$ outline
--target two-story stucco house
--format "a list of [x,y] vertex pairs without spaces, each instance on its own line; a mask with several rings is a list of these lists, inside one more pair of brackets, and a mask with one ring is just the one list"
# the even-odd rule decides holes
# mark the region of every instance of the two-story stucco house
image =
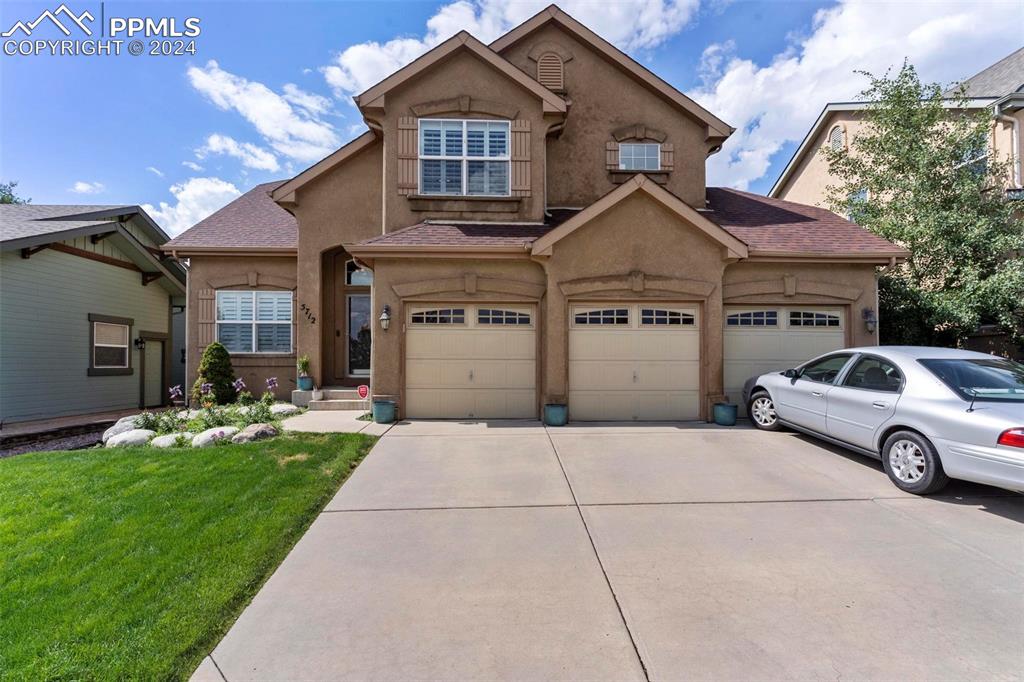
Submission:
[[[1016,51],[961,83],[970,110],[988,110],[992,116],[992,130],[986,155],[1009,164],[1011,173],[1007,179],[1007,191],[1019,195],[1022,187],[1022,157],[1024,146],[1020,130],[1024,122],[1024,47]],[[827,188],[833,181],[821,149],[826,146],[838,149],[845,148],[864,126],[863,113],[872,102],[838,102],[827,104],[782,172],[769,193],[771,197],[819,206],[827,205]],[[957,87],[944,92],[944,104],[951,108],[958,106]]]
[[181,265],[166,258],[159,248],[169,237],[139,206],[2,204],[0,208],[0,422],[6,423],[144,407],[156,407],[169,403],[168,387],[184,382],[184,368],[174,350],[176,320],[184,318],[186,277]]
[[323,387],[370,383],[374,395],[394,396],[403,417],[538,417],[545,403],[567,404],[572,420],[705,420],[714,401],[739,398],[742,380],[759,370],[788,366],[827,349],[876,342],[876,269],[906,255],[904,251],[823,209],[705,185],[705,165],[734,129],[553,5],[487,46],[463,31],[355,98],[370,130],[290,180],[256,188],[164,246],[169,253],[189,260],[189,372],[193,374],[203,347],[217,338],[229,348],[240,374],[252,382],[275,373],[290,390],[295,355],[309,354],[316,382]]

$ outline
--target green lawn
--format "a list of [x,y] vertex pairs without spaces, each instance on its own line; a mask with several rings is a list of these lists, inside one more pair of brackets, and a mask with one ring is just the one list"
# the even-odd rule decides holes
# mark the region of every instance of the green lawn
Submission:
[[301,434],[246,445],[164,450],[145,448],[32,453],[0,460],[0,678],[23,679],[187,678],[229,626],[376,440],[359,434]]

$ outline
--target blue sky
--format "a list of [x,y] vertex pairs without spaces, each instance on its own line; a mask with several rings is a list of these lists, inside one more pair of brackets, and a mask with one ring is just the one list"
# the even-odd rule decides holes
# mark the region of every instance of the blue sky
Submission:
[[[351,105],[351,95],[463,27],[487,42],[544,6],[545,2],[501,2],[497,0],[456,0],[452,2],[105,2],[104,16],[200,18],[201,34],[195,38],[196,55],[0,56],[0,179],[19,181],[19,192],[39,203],[144,203],[169,232],[177,233],[257,183],[291,176],[362,130],[359,114]],[[709,181],[765,193],[826,101],[852,99],[864,84],[853,69],[883,70],[909,56],[926,79],[946,82],[969,75],[1016,49],[1023,42],[1024,4],[1018,2],[906,3],[735,2],[727,0],[630,0],[602,3],[568,0],[560,5],[740,130],[726,148],[709,162]],[[4,2],[0,7],[0,30],[6,31],[18,20],[29,21],[60,3]],[[68,2],[70,10],[100,16],[100,2]],[[63,38],[53,25],[43,24],[32,37]]]

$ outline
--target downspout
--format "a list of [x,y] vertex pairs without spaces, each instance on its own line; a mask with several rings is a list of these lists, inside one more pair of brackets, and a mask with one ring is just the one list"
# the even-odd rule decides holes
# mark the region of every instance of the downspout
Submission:
[[1020,138],[1019,131],[1019,121],[1015,118],[1002,113],[1000,104],[995,105],[995,120],[1011,124],[1011,150],[1010,154],[1014,188],[1021,189],[1021,163],[1019,142]]

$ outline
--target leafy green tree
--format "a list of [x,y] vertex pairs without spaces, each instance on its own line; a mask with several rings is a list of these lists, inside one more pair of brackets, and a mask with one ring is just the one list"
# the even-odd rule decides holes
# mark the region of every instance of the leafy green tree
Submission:
[[1024,312],[1024,264],[1019,256],[1024,248],[1024,228],[1018,207],[1005,196],[1008,165],[988,156],[993,123],[990,110],[968,110],[962,88],[951,107],[945,105],[939,84],[922,84],[913,66],[905,62],[897,74],[878,77],[865,73],[871,85],[860,94],[872,103],[864,112],[864,127],[843,150],[824,149],[835,184],[829,186],[829,207],[911,252],[909,260],[881,274],[879,285],[882,342],[954,346],[983,323],[997,324],[1020,341]]
[[21,204],[30,203],[31,199],[24,198],[20,197],[15,194],[15,189],[18,183],[17,181],[12,181],[8,183],[0,182],[0,204]]
[[207,346],[203,352],[198,369],[197,378],[192,390],[192,396],[193,404],[200,404],[211,396],[217,404],[226,404],[234,402],[236,393],[233,383],[235,378],[229,353],[223,345],[218,342],[214,342]]

